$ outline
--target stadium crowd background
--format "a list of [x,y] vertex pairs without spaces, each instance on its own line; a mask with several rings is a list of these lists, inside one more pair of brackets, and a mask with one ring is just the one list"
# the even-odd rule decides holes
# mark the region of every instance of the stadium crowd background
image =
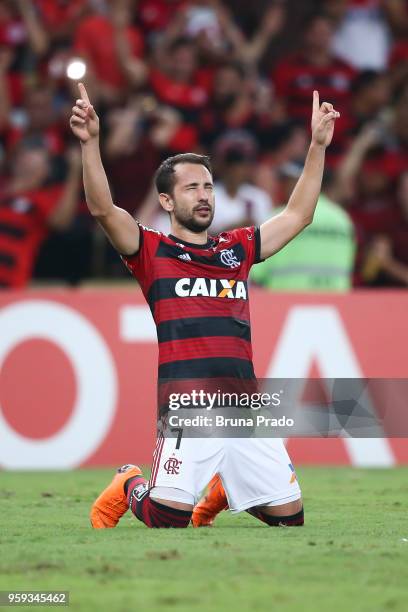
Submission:
[[[309,142],[312,90],[316,89],[341,112],[332,146],[328,150],[321,223],[307,229],[309,240],[298,238],[292,273],[314,253],[310,266],[317,268],[336,251],[333,267],[348,281],[320,288],[345,289],[349,286],[408,286],[408,2],[404,0],[255,0],[0,0],[0,288],[24,287],[33,280],[75,285],[94,279],[126,278],[128,273],[87,211],[82,190],[80,149],[70,131],[68,122],[77,89],[74,60],[80,58],[87,65],[83,81],[102,121],[101,148],[115,203],[154,227],[167,230],[167,219],[160,213],[152,185],[153,171],[164,157],[186,150],[211,154],[216,178],[217,210],[213,232],[263,221],[284,203],[300,173]],[[253,276],[255,281],[274,289],[273,278],[286,278],[285,267],[274,271],[273,266]],[[300,275],[293,274],[290,289],[307,289]]]

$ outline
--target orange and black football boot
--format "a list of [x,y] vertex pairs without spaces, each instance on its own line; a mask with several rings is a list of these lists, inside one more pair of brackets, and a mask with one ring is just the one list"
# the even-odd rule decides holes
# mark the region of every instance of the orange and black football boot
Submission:
[[140,467],[133,465],[125,465],[118,469],[111,483],[101,493],[92,506],[90,514],[91,525],[95,528],[112,528],[116,526],[120,519],[128,509],[127,497],[124,490],[125,482],[130,478],[140,476],[142,481],[143,477]]
[[228,503],[225,491],[222,484],[220,476],[217,473],[210,482],[206,496],[194,507],[192,517],[192,523],[194,527],[212,526],[215,518],[220,512],[228,508]]

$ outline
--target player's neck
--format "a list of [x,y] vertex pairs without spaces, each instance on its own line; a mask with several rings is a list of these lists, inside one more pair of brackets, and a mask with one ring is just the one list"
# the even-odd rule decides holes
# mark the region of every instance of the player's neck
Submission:
[[207,229],[199,233],[194,232],[184,227],[178,225],[176,226],[172,225],[170,234],[174,237],[179,239],[184,242],[200,245],[205,245],[208,241],[208,236]]

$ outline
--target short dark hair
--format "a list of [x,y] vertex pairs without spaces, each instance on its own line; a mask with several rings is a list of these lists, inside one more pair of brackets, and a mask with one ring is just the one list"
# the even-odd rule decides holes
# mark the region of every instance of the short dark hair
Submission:
[[179,50],[180,48],[187,47],[191,48],[195,50],[196,46],[193,40],[190,38],[186,36],[179,36],[170,43],[168,47],[168,50],[171,54]]
[[163,193],[172,194],[173,192],[175,181],[175,168],[178,164],[187,163],[201,165],[205,166],[212,176],[212,170],[209,156],[192,153],[182,153],[168,158],[164,160],[156,171],[154,179],[158,193]]
[[353,79],[351,90],[353,94],[359,93],[366,88],[374,85],[377,80],[385,77],[385,73],[371,69],[366,69],[358,73],[359,74]]
[[334,30],[334,22],[332,17],[323,10],[316,10],[307,14],[304,19],[302,25],[302,30],[305,35],[318,20],[323,20],[329,23]]

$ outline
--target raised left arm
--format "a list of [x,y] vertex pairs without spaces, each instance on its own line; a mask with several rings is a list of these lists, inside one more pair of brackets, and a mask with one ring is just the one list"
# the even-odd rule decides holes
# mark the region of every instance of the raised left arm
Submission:
[[314,90],[313,101],[313,108],[311,124],[312,130],[312,138],[302,174],[299,179],[284,210],[260,226],[261,243],[261,259],[266,259],[281,249],[308,225],[312,222],[314,213],[321,188],[324,167],[325,151],[332,139],[333,135],[335,120],[340,116],[330,103],[324,102],[320,105],[318,92]]

